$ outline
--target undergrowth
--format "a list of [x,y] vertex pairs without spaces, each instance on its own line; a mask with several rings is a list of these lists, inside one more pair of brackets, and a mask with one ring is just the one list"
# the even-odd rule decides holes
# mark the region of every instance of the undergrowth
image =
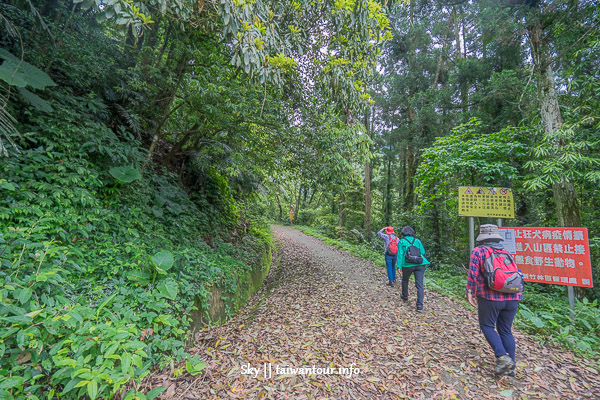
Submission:
[[[185,352],[185,342],[195,297],[207,300],[209,286],[218,284],[226,294],[235,293],[239,276],[261,257],[270,240],[268,226],[256,224],[232,237],[226,232],[245,218],[235,210],[225,214],[218,207],[204,204],[201,210],[169,173],[148,171],[138,180],[128,183],[117,180],[109,172],[110,168],[124,166],[138,168],[145,155],[140,143],[125,130],[115,132],[102,123],[83,118],[85,104],[70,97],[63,102],[57,93],[53,116],[29,115],[29,123],[23,127],[24,136],[19,139],[20,153],[13,151],[0,165],[0,398],[110,398],[119,393],[126,399],[149,399],[158,396],[164,387],[143,394],[138,385],[154,366],[166,365],[173,361],[185,359],[188,372],[197,373],[205,364]],[[237,215],[239,220],[231,220],[230,215]]]

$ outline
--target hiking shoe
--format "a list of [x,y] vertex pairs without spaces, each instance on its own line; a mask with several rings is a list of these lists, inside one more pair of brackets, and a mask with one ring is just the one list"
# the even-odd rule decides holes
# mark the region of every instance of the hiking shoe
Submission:
[[416,310],[418,313],[422,313],[423,311],[423,307],[417,307]]
[[403,302],[408,302],[408,298],[409,300],[408,296],[406,297],[403,296],[402,298]]
[[387,285],[391,287],[395,286],[394,285],[392,281],[389,281]]
[[497,375],[507,374],[515,369],[516,364],[514,362],[508,355],[503,355],[505,356],[497,357],[496,359],[494,372]]
[[506,373],[507,376],[512,377],[516,377],[516,365],[513,369]]

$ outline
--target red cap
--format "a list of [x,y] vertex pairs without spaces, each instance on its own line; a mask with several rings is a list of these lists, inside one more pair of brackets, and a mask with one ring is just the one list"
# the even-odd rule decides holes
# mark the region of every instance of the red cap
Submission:
[[385,228],[385,233],[389,235],[390,234],[395,234],[394,231],[393,227],[390,226]]

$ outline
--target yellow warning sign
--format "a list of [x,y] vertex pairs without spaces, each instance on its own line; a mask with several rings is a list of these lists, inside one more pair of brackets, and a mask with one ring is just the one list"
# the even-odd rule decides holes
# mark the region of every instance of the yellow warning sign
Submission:
[[464,186],[459,188],[458,192],[459,196],[459,216],[466,216],[493,217],[500,218],[514,218],[514,202],[512,190],[507,188]]

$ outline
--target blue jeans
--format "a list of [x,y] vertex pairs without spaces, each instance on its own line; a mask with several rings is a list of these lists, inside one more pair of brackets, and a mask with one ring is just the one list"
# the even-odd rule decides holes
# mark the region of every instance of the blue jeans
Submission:
[[417,302],[416,304],[418,308],[423,308],[424,292],[424,286],[423,282],[424,278],[424,274],[426,266],[421,264],[420,266],[410,267],[402,267],[402,297],[406,299],[408,296],[408,286],[410,277],[414,272],[415,278],[415,282],[417,293]]
[[394,282],[396,279],[396,270],[397,256],[395,255],[393,256],[385,254],[385,259],[387,268],[387,272],[388,278],[390,282]]
[[515,341],[512,332],[512,324],[518,308],[518,300],[493,301],[478,297],[478,314],[480,327],[487,341],[490,345],[494,352],[496,357],[499,357],[508,354],[514,362],[515,360]]

